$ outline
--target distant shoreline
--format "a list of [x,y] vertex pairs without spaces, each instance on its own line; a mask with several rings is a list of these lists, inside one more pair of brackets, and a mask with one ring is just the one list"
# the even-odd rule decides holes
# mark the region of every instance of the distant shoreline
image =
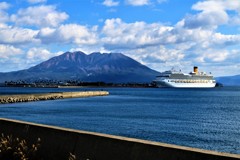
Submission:
[[[153,83],[113,83],[95,82],[83,82],[79,84],[72,83],[74,84],[63,83],[65,84],[58,84],[40,83],[28,83],[30,84],[25,83],[21,84],[22,83],[12,83],[0,84],[0,87],[10,87],[35,88],[103,88],[101,87],[108,88],[159,88]],[[217,87],[223,87],[224,85],[220,83],[216,83],[215,89]]]
[[49,84],[45,83],[37,84],[25,84],[27,83],[22,84],[14,83],[9,83],[0,85],[0,87],[15,87],[32,88],[92,88],[90,87],[94,88],[103,87],[110,88],[114,87],[115,89],[116,87],[123,88],[153,88],[157,87],[153,84],[151,83],[112,83],[94,82],[84,82],[86,83],[78,84]]

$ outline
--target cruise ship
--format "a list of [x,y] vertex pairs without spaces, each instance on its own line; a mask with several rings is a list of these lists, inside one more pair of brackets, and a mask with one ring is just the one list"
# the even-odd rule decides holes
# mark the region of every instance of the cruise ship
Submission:
[[157,86],[158,87],[165,87],[184,88],[212,88],[216,86],[216,82],[211,74],[207,74],[204,72],[200,72],[198,71],[198,67],[194,66],[193,68],[193,72],[188,73],[190,74],[185,74],[180,71],[178,71],[172,70],[163,72],[153,81]]

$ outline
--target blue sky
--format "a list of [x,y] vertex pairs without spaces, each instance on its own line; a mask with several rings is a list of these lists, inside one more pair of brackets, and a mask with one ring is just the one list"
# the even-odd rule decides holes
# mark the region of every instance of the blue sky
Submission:
[[216,76],[235,75],[240,73],[240,37],[239,33],[240,29],[240,0],[127,0],[7,0],[0,3],[0,72],[5,72],[26,69],[50,58],[61,54],[67,51],[82,51],[88,54],[98,51],[105,53],[116,52],[120,52],[158,71],[163,71],[174,67],[188,73],[196,64],[201,71],[211,72]]

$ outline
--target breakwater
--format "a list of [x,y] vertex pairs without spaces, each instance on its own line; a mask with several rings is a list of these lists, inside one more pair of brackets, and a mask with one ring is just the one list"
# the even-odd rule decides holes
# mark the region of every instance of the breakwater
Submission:
[[66,92],[50,93],[32,94],[28,94],[10,95],[1,95],[0,98],[0,104],[11,103],[28,102],[34,101],[49,100],[61,99],[68,98],[88,97],[95,96],[104,96],[109,94],[109,92],[105,91],[86,91],[84,92]]
[[222,153],[181,146],[149,141],[131,138],[110,135],[76,130],[57,127],[26,122],[6,119],[0,118],[0,133],[4,133],[6,135],[11,135],[15,137],[26,139],[30,144],[34,142],[39,138],[41,139],[41,144],[39,152],[43,159],[67,159],[69,153],[74,154],[78,159],[82,159],[113,160],[157,160],[161,159],[166,160],[229,160],[240,159],[240,155],[234,154]]

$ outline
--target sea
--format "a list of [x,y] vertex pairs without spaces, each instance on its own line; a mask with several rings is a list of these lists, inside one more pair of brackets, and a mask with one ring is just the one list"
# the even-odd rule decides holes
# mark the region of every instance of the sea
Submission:
[[38,93],[52,92],[73,91],[106,90],[111,94],[107,96],[67,99],[9,104],[0,104],[0,117],[26,121],[62,127],[103,133],[141,139],[191,147],[222,152],[240,154],[240,87],[223,87],[208,89],[185,89],[163,88],[16,88],[0,87],[0,95],[13,94]]

